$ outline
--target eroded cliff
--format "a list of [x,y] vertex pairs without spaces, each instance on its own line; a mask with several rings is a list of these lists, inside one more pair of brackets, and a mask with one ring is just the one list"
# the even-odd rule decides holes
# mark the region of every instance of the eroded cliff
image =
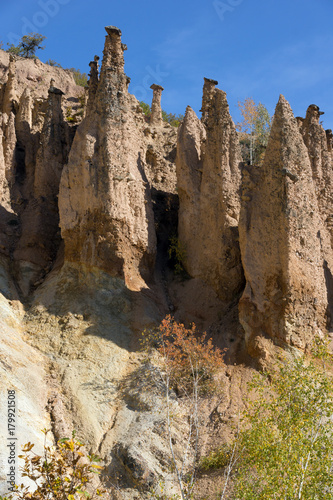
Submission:
[[[20,444],[33,439],[41,449],[40,427],[50,426],[55,440],[76,429],[90,450],[101,454],[113,479],[117,477],[128,498],[134,498],[139,484],[145,491],[164,477],[172,494],[172,476],[167,472],[168,450],[163,411],[166,402],[163,387],[156,385],[154,369],[141,354],[139,338],[143,329],[157,325],[168,312],[187,324],[193,321],[208,329],[217,345],[229,348],[226,357],[229,366],[221,375],[223,399],[206,401],[207,428],[202,447],[214,444],[237,413],[246,384],[248,366],[261,366],[280,349],[309,350],[316,335],[323,337],[331,330],[333,300],[332,257],[332,133],[321,128],[319,107],[310,105],[305,118],[296,120],[286,99],[279,97],[263,167],[242,165],[237,133],[230,115],[225,91],[216,88],[217,81],[205,79],[200,120],[189,106],[178,131],[162,120],[161,101],[163,87],[153,84],[152,113],[148,121],[137,101],[128,91],[129,80],[124,71],[124,46],[119,28],[108,26],[100,72],[97,55],[90,63],[90,78],[82,123],[75,124],[66,118],[66,107],[84,92],[75,86],[69,73],[31,61],[9,59],[9,55],[0,51],[0,176],[1,198],[0,229],[0,317],[4,337],[0,358],[3,377],[2,394],[9,384],[22,395],[22,407],[26,410]],[[169,258],[170,236],[179,248],[186,273],[177,277]],[[176,429],[176,452],[180,455],[184,429]],[[174,398],[173,409],[182,413],[183,400]]]

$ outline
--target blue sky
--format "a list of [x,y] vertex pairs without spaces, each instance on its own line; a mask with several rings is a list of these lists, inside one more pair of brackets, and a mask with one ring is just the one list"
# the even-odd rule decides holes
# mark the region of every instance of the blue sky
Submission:
[[38,54],[41,60],[53,59],[66,67],[77,67],[83,72],[89,72],[89,62],[95,54],[102,56],[105,35],[104,26],[110,24],[118,26],[123,32],[123,42],[129,46],[125,56],[125,71],[132,79],[130,90],[140,100],[150,102],[152,96],[149,88],[152,83],[160,83],[165,89],[162,98],[162,106],[168,112],[183,113],[188,103],[199,114],[204,76],[218,80],[218,87],[226,91],[231,113],[235,121],[239,120],[237,101],[249,97],[264,104],[272,115],[281,92],[289,102],[296,116],[304,116],[308,104],[317,104],[325,113],[323,120],[325,128],[333,128],[333,0],[202,0],[136,1],[94,0],[1,0],[0,13],[0,40],[13,42],[29,31],[37,31],[47,36],[46,49]]

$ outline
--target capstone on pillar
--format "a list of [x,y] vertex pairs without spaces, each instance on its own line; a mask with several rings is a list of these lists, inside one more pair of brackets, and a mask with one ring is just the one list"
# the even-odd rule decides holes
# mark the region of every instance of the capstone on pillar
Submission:
[[154,84],[150,87],[153,91],[153,96],[151,110],[151,116],[150,121],[151,125],[161,125],[163,121],[162,116],[161,100],[162,92],[165,89],[161,86],[156,84]]

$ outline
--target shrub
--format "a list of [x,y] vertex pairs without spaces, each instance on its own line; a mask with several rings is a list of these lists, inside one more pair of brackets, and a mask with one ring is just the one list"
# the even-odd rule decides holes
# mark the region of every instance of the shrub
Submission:
[[51,59],[49,59],[44,63],[53,67],[62,68],[61,64],[60,64],[55,61]]
[[145,116],[149,118],[151,115],[151,110],[150,106],[146,103],[142,101],[141,100],[139,104],[143,111],[145,115]]
[[176,115],[172,113],[166,113],[163,109],[162,111],[162,115],[163,121],[164,121],[170,124],[171,126],[178,127],[184,118],[184,117],[182,114]]
[[219,469],[225,467],[229,464],[232,454],[232,449],[227,445],[225,445],[212,451],[206,456],[201,459],[200,465],[201,469],[206,471],[214,469]]
[[170,260],[173,261],[175,273],[179,275],[187,274],[185,270],[184,265],[186,258],[186,252],[185,248],[176,236],[173,236],[169,239],[170,243],[168,250],[168,255]]
[[78,69],[73,68],[69,68],[69,70],[73,75],[75,82],[78,86],[86,87],[88,84],[88,77],[86,73],[80,73],[82,72]]
[[7,44],[8,48],[7,47],[7,52],[14,55],[19,56],[21,55],[21,50],[19,46],[16,46],[12,44]]
[[59,440],[55,448],[51,448],[46,445],[46,436],[48,431],[43,431],[45,435],[44,452],[43,456],[33,453],[34,444],[29,442],[22,447],[23,454],[18,457],[24,461],[24,465],[21,467],[22,477],[28,477],[35,485],[36,489],[32,492],[25,485],[20,485],[13,494],[8,495],[8,499],[31,500],[43,500],[47,499],[58,500],[66,500],[93,499],[101,496],[105,493],[104,489],[95,488],[91,485],[95,474],[99,474],[103,468],[97,463],[101,461],[96,455],[87,455],[82,451],[83,445],[75,436],[75,432],[72,433],[72,439],[66,438]]

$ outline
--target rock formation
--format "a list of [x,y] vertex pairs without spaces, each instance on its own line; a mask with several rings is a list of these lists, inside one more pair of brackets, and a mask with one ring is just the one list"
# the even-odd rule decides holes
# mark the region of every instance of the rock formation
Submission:
[[151,108],[151,114],[150,121],[151,125],[156,126],[161,125],[162,123],[162,114],[161,101],[162,91],[165,89],[161,86],[156,84],[154,84],[150,87],[153,91],[153,96]]
[[309,157],[296,120],[287,101],[281,96],[276,108],[274,119],[264,161],[263,168],[247,167],[243,169],[242,204],[240,223],[240,245],[246,281],[246,287],[239,305],[241,322],[245,331],[248,350],[253,357],[265,356],[265,339],[270,339],[276,344],[282,346],[290,345],[302,349],[309,347],[314,337],[326,331],[329,309],[328,299],[332,285],[332,253],[327,232],[321,220]]
[[[63,166],[67,161],[72,139],[68,125],[64,120],[61,103],[63,92],[54,86],[54,80],[51,81],[48,104],[40,141],[34,164],[34,170],[26,169],[26,181],[25,192],[29,192],[29,200],[26,207],[21,215],[22,233],[14,253],[14,258],[18,265],[18,282],[23,293],[28,294],[32,285],[46,274],[50,269],[57,253],[60,243],[58,203],[59,184]],[[22,120],[20,130],[25,124],[28,128],[30,118],[28,110],[24,113],[23,109],[20,114]]]
[[303,121],[301,131],[305,144],[307,148],[311,164],[313,180],[316,192],[321,217],[330,232],[333,245],[333,166],[331,150],[330,132],[326,134],[322,126],[319,122],[320,118],[324,113],[320,111],[318,106],[314,105],[310,105],[307,110],[305,119]]
[[[128,499],[135,498],[137,483],[143,479],[143,488],[152,487],[165,472],[169,460],[164,417],[165,389],[157,383],[154,364],[142,363],[138,337],[145,328],[156,325],[169,310],[184,323],[201,322],[220,346],[229,348],[228,388],[225,399],[213,410],[214,401],[205,401],[207,416],[215,427],[209,439],[215,440],[222,413],[230,416],[238,412],[242,385],[246,385],[245,369],[233,363],[257,364],[248,354],[262,361],[277,346],[307,350],[316,335],[322,336],[333,327],[332,182],[332,132],[321,129],[319,108],[311,104],[305,118],[294,118],[288,102],[281,96],[276,111],[263,167],[242,166],[236,129],[231,119],[225,92],[216,88],[217,81],[204,78],[201,121],[189,106],[178,130],[162,120],[161,95],[163,88],[154,84],[151,119],[146,118],[137,100],[127,92],[130,80],[124,73],[124,46],[119,28],[107,26],[103,61],[100,73],[97,55],[91,63],[88,91],[76,87],[70,72],[20,58],[9,62],[9,55],[0,49],[0,338],[0,374],[6,385],[15,387],[20,402],[22,443],[31,440],[41,446],[40,428],[51,427],[55,440],[66,436],[73,428],[92,451],[101,454],[112,477],[120,477]],[[177,278],[168,259],[170,237],[178,233],[179,248],[185,252],[183,263],[189,276]],[[89,98],[79,126],[65,109]],[[176,429],[175,450],[180,454],[184,432],[181,425]],[[183,400],[172,398],[173,411],[181,413]],[[238,372],[239,379],[229,380],[232,369]],[[5,420],[4,407],[0,411],[0,425]]]
[[243,279],[238,240],[238,222],[240,206],[239,196],[241,155],[236,130],[230,115],[225,92],[215,88],[216,81],[205,79],[202,108],[203,115],[201,122],[190,107],[187,108],[185,118],[179,129],[176,161],[179,199],[179,224],[178,229],[179,241],[186,253],[185,266],[190,276],[200,279],[212,285],[222,299],[231,301],[242,288]]
[[17,105],[16,84],[15,59],[14,56],[10,55],[10,58],[8,72],[8,78],[5,87],[3,99],[3,112],[10,116],[11,112],[17,111],[16,110]]
[[105,270],[114,276],[123,277],[130,288],[136,289],[142,287],[145,279],[149,279],[153,270],[156,248],[156,241],[153,213],[146,175],[144,170],[145,150],[142,115],[133,111],[137,108],[137,100],[127,92],[127,78],[124,72],[124,60],[120,29],[110,26],[106,28],[107,33],[101,72],[93,108],[78,129],[61,182],[59,200],[61,233],[65,243],[65,260]]

